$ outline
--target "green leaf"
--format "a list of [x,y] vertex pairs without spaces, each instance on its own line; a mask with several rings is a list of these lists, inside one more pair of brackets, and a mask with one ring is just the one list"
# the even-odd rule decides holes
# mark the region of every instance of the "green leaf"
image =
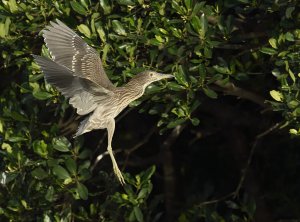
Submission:
[[216,99],[218,96],[218,94],[214,91],[208,88],[203,88],[204,93],[209,97],[213,99]]
[[85,16],[87,15],[87,12],[85,8],[79,3],[75,1],[71,1],[70,3],[73,10],[78,13]]
[[274,90],[273,90],[269,92],[271,93],[270,94],[273,99],[279,102],[282,102],[283,100],[283,96],[281,92]]
[[292,109],[294,109],[298,107],[299,106],[299,102],[295,100],[291,100],[293,101],[288,102],[288,107]]
[[174,82],[168,82],[167,84],[167,88],[173,91],[181,91],[185,89],[184,87]]
[[192,0],[184,0],[185,7],[189,10],[193,9],[192,8]]
[[194,112],[200,105],[202,103],[198,100],[195,100],[191,107],[190,108],[190,113]]
[[55,192],[53,186],[49,186],[47,190],[47,192],[45,196],[45,199],[50,202],[53,202],[55,200],[54,196]]
[[292,14],[295,9],[295,7],[293,6],[289,7],[286,9],[285,15],[286,17],[287,18],[289,19],[292,18]]
[[17,121],[27,122],[29,121],[28,117],[23,114],[19,113],[15,111],[12,111],[7,109],[3,109],[4,113],[4,117],[5,116],[9,117]]
[[194,126],[198,126],[200,122],[201,121],[197,118],[192,118],[191,121]]
[[45,91],[34,90],[32,94],[36,99],[41,100],[45,100],[50,98],[54,96],[52,94]]
[[117,2],[121,5],[135,5],[135,3],[133,1],[129,0],[117,0]]
[[148,182],[152,176],[155,172],[156,170],[156,166],[154,165],[152,166],[145,171],[141,173],[141,177],[142,183],[144,182]]
[[89,28],[84,24],[79,24],[81,25],[77,26],[78,30],[87,37],[90,38],[91,36],[91,32]]
[[141,210],[138,206],[135,206],[133,210],[134,210],[134,214],[138,222],[142,222],[143,220],[143,214]]
[[272,38],[269,39],[269,44],[273,47],[271,48],[277,49],[277,43],[276,39]]
[[88,0],[80,0],[81,5],[85,7],[85,9],[89,9],[89,5]]
[[215,65],[214,64],[213,69],[220,73],[225,74],[231,74],[231,73],[230,69],[226,66],[223,66]]
[[292,33],[288,32],[285,34],[286,41],[287,40],[292,42],[295,41],[294,36]]
[[181,6],[179,6],[178,2],[176,0],[172,0],[172,8],[174,8],[178,14],[184,15],[186,12],[185,8]]
[[197,16],[193,16],[191,20],[191,24],[193,28],[196,32],[200,34],[201,30],[201,21],[199,17]]
[[68,141],[66,137],[61,137],[57,138],[53,138],[52,142],[53,148],[59,151],[64,152],[69,152],[70,150],[71,145],[69,141]]
[[77,184],[77,191],[81,199],[86,200],[88,199],[88,191],[87,187],[83,184],[79,182]]
[[42,180],[46,178],[47,176],[48,178],[48,175],[46,171],[40,167],[39,167],[35,169],[31,172],[31,175],[35,178],[39,180]]
[[78,156],[79,159],[85,159],[91,155],[91,151],[86,149],[82,151]]
[[9,33],[9,29],[11,22],[10,18],[8,16],[5,20],[4,28],[5,30],[5,35],[8,35]]
[[4,23],[0,23],[0,38],[4,38],[6,36],[5,25]]
[[112,23],[113,30],[118,34],[124,36],[128,35],[127,34],[121,22],[117,20],[113,20]]
[[38,154],[42,157],[46,158],[48,154],[47,144],[43,141],[45,140],[35,140],[32,144],[34,152]]
[[276,54],[278,52],[276,50],[272,48],[262,47],[260,50],[261,52],[265,54],[272,55]]
[[71,158],[68,158],[65,162],[67,168],[71,174],[75,175],[77,170],[77,166],[75,160]]
[[175,78],[178,83],[185,86],[186,87],[188,87],[188,84],[186,76],[184,71],[182,65],[179,65],[177,70],[178,71],[174,73]]
[[43,78],[44,76],[44,74],[40,73],[42,74],[39,74],[29,75],[29,81],[31,82],[35,82]]
[[204,13],[201,15],[201,25],[200,36],[203,40],[204,39],[208,28],[208,22],[206,17]]
[[8,141],[13,142],[19,142],[29,140],[27,138],[19,136],[12,136],[8,138]]
[[[102,41],[102,42],[106,42],[106,35],[102,27],[103,26],[98,26],[96,30],[98,34],[98,35]],[[108,45],[107,43],[106,45]]]
[[182,124],[182,123],[186,122],[186,119],[177,119],[168,123],[167,128],[175,128],[177,126]]
[[145,95],[155,94],[156,93],[160,92],[162,88],[156,85],[152,85],[154,84],[150,85],[146,88]]
[[54,175],[56,175],[59,179],[63,179],[64,180],[70,178],[70,176],[66,169],[59,165],[55,165],[52,170]]
[[17,5],[16,0],[9,0],[8,3],[9,8],[12,13],[14,13],[18,11],[18,9]]
[[295,129],[291,129],[290,128],[289,133],[294,135],[298,135],[298,131]]
[[112,7],[110,5],[108,0],[101,0],[99,1],[101,6],[103,9],[105,15],[110,14],[112,10]]
[[149,187],[145,188],[142,188],[138,194],[137,199],[143,199],[148,196],[150,190],[147,188]]
[[294,83],[296,82],[296,78],[293,72],[289,69],[288,68],[288,72],[290,76]]

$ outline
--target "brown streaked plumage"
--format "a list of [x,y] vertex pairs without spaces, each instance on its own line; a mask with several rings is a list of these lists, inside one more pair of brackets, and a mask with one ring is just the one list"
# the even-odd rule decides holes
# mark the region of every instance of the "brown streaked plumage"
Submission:
[[96,50],[95,50],[86,43],[72,30],[59,20],[52,22],[43,31],[44,40],[53,60],[43,57],[34,55],[35,60],[40,66],[45,76],[46,81],[56,87],[65,97],[69,98],[69,103],[76,109],[79,115],[85,115],[89,114],[80,124],[75,136],[76,137],[90,131],[97,129],[107,129],[108,135],[108,145],[107,149],[112,161],[114,172],[122,185],[125,183],[124,179],[119,169],[113,154],[111,145],[115,127],[115,122],[114,118],[133,101],[142,96],[146,87],[153,82],[166,78],[171,78],[173,75],[162,74],[152,71],[145,71],[135,76],[126,85],[119,87],[115,87],[107,76],[103,68],[101,60]]

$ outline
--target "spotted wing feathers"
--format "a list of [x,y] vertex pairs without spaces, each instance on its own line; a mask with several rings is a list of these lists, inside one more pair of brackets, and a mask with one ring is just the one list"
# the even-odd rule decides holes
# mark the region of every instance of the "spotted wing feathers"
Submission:
[[57,63],[66,67],[72,71],[77,75],[87,79],[105,88],[110,90],[114,88],[114,86],[108,78],[103,68],[101,60],[96,50],[91,47],[85,42],[76,33],[63,23],[57,19],[56,22],[50,22],[50,23],[43,32],[44,40],[48,48],[53,60]]

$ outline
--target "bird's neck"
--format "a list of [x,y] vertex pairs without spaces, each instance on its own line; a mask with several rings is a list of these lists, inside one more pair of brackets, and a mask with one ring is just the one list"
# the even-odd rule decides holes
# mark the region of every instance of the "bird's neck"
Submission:
[[146,87],[147,87],[148,84],[143,84],[133,79],[123,86],[124,92],[126,92],[127,95],[128,93],[128,97],[130,97],[131,102],[137,99],[143,95]]

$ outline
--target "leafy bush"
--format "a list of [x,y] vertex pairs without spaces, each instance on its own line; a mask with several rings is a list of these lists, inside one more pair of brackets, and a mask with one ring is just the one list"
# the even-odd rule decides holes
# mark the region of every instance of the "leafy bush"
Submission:
[[[0,135],[1,141],[0,160],[0,220],[23,221],[108,221],[157,221],[161,220],[198,221],[250,221],[264,216],[283,217],[296,217],[296,213],[283,205],[272,206],[271,199],[280,202],[285,198],[298,207],[299,194],[296,188],[299,182],[288,183],[290,189],[281,198],[282,186],[267,188],[275,181],[274,177],[268,176],[269,167],[260,163],[259,156],[272,165],[271,172],[277,172],[288,180],[295,177],[299,152],[295,147],[299,140],[291,140],[288,133],[298,137],[300,133],[299,72],[300,6],[297,0],[285,1],[228,0],[218,1],[168,0],[149,1],[145,0],[53,1],[27,1],[3,0],[0,4],[0,40],[1,58],[0,62],[1,78]],[[87,42],[99,51],[107,73],[111,80],[119,86],[128,81],[132,76],[145,69],[153,69],[165,73],[174,73],[175,81],[163,81],[148,87],[144,96],[139,100],[134,102],[118,123],[118,132],[114,139],[114,148],[132,147],[127,149],[114,149],[122,155],[121,162],[125,167],[127,185],[122,188],[111,173],[111,166],[102,159],[96,166],[95,157],[105,151],[105,146],[97,131],[75,140],[71,139],[79,121],[73,110],[55,88],[45,82],[38,66],[33,61],[32,54],[49,55],[39,32],[57,17],[82,35]],[[287,147],[286,153],[279,149],[281,170],[277,169],[272,160],[277,159],[267,147]],[[267,179],[262,181],[256,180],[250,185],[251,178],[255,178],[256,166]],[[260,141],[266,147],[265,152],[260,151],[256,160],[252,158]],[[268,193],[269,199],[261,205],[261,193]],[[218,199],[207,204],[201,204],[209,199]],[[136,110],[149,115],[137,116]],[[239,173],[245,168],[251,173]],[[232,158],[228,157],[228,149],[231,150]],[[261,206],[269,205],[272,211]],[[285,176],[283,169],[291,173]],[[220,160],[221,169],[215,160]],[[153,164],[158,166],[156,173]],[[256,201],[260,207],[256,209]],[[268,140],[261,141],[267,136]]]

